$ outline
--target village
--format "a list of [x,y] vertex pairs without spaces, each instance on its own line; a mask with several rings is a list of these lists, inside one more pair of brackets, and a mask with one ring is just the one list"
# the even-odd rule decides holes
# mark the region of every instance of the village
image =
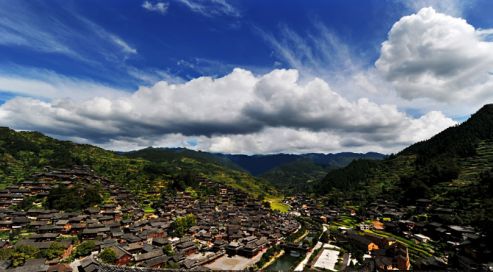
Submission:
[[[83,272],[102,271],[126,271],[132,267],[151,269],[216,270],[252,270],[283,271],[324,270],[337,271],[354,269],[368,271],[408,270],[412,267],[423,269],[444,269],[451,261],[458,267],[472,271],[481,268],[474,265],[491,251],[481,251],[480,234],[471,227],[444,224],[442,218],[456,211],[443,207],[435,207],[430,199],[418,199],[415,206],[401,207],[392,202],[378,201],[364,208],[327,205],[326,199],[300,194],[285,198],[283,203],[291,208],[287,214],[272,210],[265,202],[239,190],[205,179],[198,181],[203,193],[198,196],[192,192],[162,193],[159,206],[149,210],[147,201],[139,199],[130,192],[91,171],[88,167],[77,167],[72,169],[52,169],[33,175],[31,179],[8,187],[0,191],[0,251],[9,253],[0,262],[0,271],[79,271]],[[109,194],[106,201],[100,205],[75,212],[45,209],[40,207],[23,210],[17,207],[26,197],[46,197],[52,189],[61,186],[73,186],[79,183],[101,185]],[[31,251],[37,252],[36,257],[28,256]]]
[[332,265],[317,268],[333,270],[344,270],[357,263],[358,270],[373,271],[402,270],[416,269],[421,270],[446,270],[453,267],[461,271],[491,271],[490,265],[484,261],[492,254],[482,238],[482,233],[470,226],[462,225],[446,224],[451,216],[460,216],[460,211],[439,205],[434,205],[432,200],[426,199],[417,199],[415,205],[402,207],[394,202],[382,200],[374,202],[365,207],[354,207],[349,206],[342,209],[329,205],[325,205],[327,199],[315,199],[304,194],[300,194],[285,200],[291,207],[291,212],[298,216],[319,218],[328,229],[330,234],[328,239],[332,246],[318,252],[322,257],[332,251]]
[[[211,194],[199,200],[195,199],[186,192],[180,192],[173,196],[165,196],[164,205],[152,212],[146,212],[131,193],[96,175],[86,168],[78,169],[60,169],[34,175],[31,180],[10,186],[0,192],[0,228],[5,238],[0,244],[1,249],[28,247],[42,251],[52,249],[54,244],[62,248],[59,255],[51,259],[28,259],[15,267],[11,259],[1,260],[0,269],[11,271],[97,271],[102,266],[108,266],[187,269],[214,269],[241,270],[254,266],[266,249],[275,244],[299,228],[299,223],[291,216],[277,212],[273,212],[261,202],[238,190],[226,187],[212,181],[202,180],[200,186],[207,187]],[[27,196],[43,196],[56,186],[71,186],[79,182],[88,183],[99,183],[110,192],[111,203],[104,204],[99,207],[92,207],[79,212],[67,212],[33,208],[25,211],[14,209]],[[181,232],[169,235],[170,227],[176,218],[184,218],[193,217],[194,225]],[[79,245],[92,241],[95,246],[90,256],[73,260],[74,253]],[[109,248],[116,256],[110,265],[98,259],[98,253],[105,252]]]

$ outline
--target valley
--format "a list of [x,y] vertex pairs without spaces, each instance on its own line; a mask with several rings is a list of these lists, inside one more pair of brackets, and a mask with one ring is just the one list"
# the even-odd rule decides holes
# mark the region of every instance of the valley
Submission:
[[255,156],[218,154],[182,149],[149,148],[131,152],[114,152],[91,146],[56,140],[35,132],[19,132],[4,128],[0,129],[0,178],[0,268],[10,271],[46,271],[53,268],[62,271],[142,271],[146,269],[305,271],[354,271],[425,270],[486,271],[491,263],[491,231],[493,180],[493,106],[487,105],[462,124],[448,129],[427,141],[421,142],[389,156],[373,153],[361,154],[353,153],[288,155],[284,154]]

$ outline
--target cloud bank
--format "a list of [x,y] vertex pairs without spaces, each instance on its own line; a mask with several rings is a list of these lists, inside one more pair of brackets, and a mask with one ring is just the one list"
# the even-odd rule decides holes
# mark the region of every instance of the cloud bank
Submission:
[[431,136],[456,122],[437,112],[431,112],[419,118],[412,118],[391,105],[379,105],[363,98],[356,101],[350,101],[338,94],[323,79],[315,78],[305,83],[300,83],[298,70],[275,70],[262,76],[243,69],[236,69],[222,78],[201,77],[181,84],[171,84],[163,80],[150,87],[142,87],[135,93],[114,98],[99,96],[89,99],[54,99],[48,102],[26,97],[17,97],[0,106],[0,119],[2,124],[22,129],[33,129],[68,138],[74,135],[86,140],[108,146],[114,144],[123,149],[162,144],[163,139],[171,138],[183,144],[212,151],[239,153],[269,153],[289,150],[294,152],[349,150],[358,150],[372,146],[379,151],[388,151]]

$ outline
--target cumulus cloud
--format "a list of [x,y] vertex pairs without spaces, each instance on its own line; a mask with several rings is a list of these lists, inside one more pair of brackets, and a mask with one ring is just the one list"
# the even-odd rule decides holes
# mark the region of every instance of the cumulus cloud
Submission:
[[156,12],[161,14],[165,14],[167,11],[169,7],[169,3],[162,2],[158,2],[154,3],[154,4],[149,1],[144,1],[142,5],[143,8],[149,11]]
[[388,35],[388,40],[382,44],[380,57],[376,62],[376,67],[386,80],[390,81],[400,96],[407,99],[427,98],[448,103],[460,103],[477,104],[492,99],[493,79],[491,72],[493,68],[493,44],[488,37],[491,33],[490,29],[476,29],[465,20],[440,13],[431,8],[424,8],[415,14],[403,17],[394,24]]
[[129,147],[178,143],[182,146],[220,152],[248,153],[295,152],[349,150],[360,150],[370,148],[379,151],[394,151],[414,141],[425,139],[456,122],[437,112],[431,112],[417,119],[407,115],[391,105],[380,105],[363,98],[352,102],[336,93],[324,80],[317,78],[301,83],[297,70],[276,70],[263,75],[255,75],[249,71],[235,68],[231,73],[221,78],[201,77],[182,83],[171,84],[163,80],[150,87],[141,87],[136,93],[109,98],[102,96],[77,100],[60,98],[44,101],[32,98],[16,97],[0,106],[0,123],[19,129],[33,129],[64,137],[77,136],[104,146]]

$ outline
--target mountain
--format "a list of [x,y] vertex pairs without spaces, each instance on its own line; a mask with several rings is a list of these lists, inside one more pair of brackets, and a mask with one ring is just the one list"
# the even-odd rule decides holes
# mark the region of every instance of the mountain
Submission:
[[88,165],[97,173],[110,179],[123,184],[127,188],[143,194],[148,191],[152,191],[163,186],[173,186],[181,188],[192,186],[196,177],[205,177],[249,192],[255,195],[263,195],[276,194],[277,190],[272,185],[290,193],[295,190],[310,188],[310,184],[321,179],[328,170],[346,165],[351,161],[358,158],[382,159],[383,155],[376,153],[359,154],[355,153],[323,154],[307,154],[297,155],[291,154],[257,155],[252,156],[242,155],[228,155],[189,150],[182,148],[150,148],[129,152],[112,152],[94,146],[57,140],[36,132],[17,132],[8,128],[0,128],[0,188],[27,178],[32,174],[42,170],[46,167],[60,168],[75,165]]
[[346,153],[330,154],[308,154],[298,155],[297,159],[274,167],[271,169],[261,174],[260,176],[268,181],[272,184],[285,192],[292,193],[302,191],[309,191],[312,189],[312,185],[323,179],[328,171],[346,166],[354,160],[359,159],[380,160],[384,158],[384,155],[377,153],[369,153],[363,154],[344,152]]
[[317,192],[330,195],[333,201],[342,200],[350,200],[356,203],[363,204],[379,199],[388,199],[397,201],[402,205],[414,205],[416,199],[425,198],[432,200],[434,205],[453,209],[455,213],[443,216],[442,220],[451,224],[471,224],[478,227],[490,226],[493,220],[493,105],[486,105],[461,124],[447,129],[428,140],[420,142],[410,146],[399,153],[381,161],[355,160],[346,167],[330,171],[323,180],[314,186]]
[[222,182],[236,188],[245,190],[256,195],[265,194],[275,194],[276,192],[272,186],[263,179],[253,176],[227,159],[212,153],[191,150],[183,148],[154,148],[150,147],[144,149],[127,152],[119,152],[122,156],[133,159],[143,159],[150,162],[152,167],[158,169],[165,169],[169,173],[181,172],[187,175],[191,174],[205,177]]
[[122,155],[131,158],[144,158],[147,160],[155,162],[160,162],[177,159],[189,158],[205,163],[212,163],[225,166],[239,170],[242,169],[228,159],[211,153],[200,151],[196,151],[185,148],[159,148],[149,147],[144,149],[126,152],[118,152]]
[[224,158],[244,169],[254,175],[266,180],[283,192],[290,193],[298,191],[307,191],[311,189],[313,183],[317,182],[323,178],[329,170],[346,166],[352,161],[356,159],[373,159],[378,160],[383,159],[385,155],[370,152],[365,154],[346,152],[343,153],[331,154],[310,153],[306,154],[281,154],[259,155],[243,155],[221,154],[216,154],[219,158]]
[[145,149],[128,152],[120,152],[121,155],[131,158],[140,158],[157,163],[163,163],[167,161],[179,161],[185,158],[191,158],[202,163],[204,165],[212,165],[216,167],[222,167],[240,172],[246,171],[257,177],[258,182],[266,181],[285,192],[292,192],[296,190],[308,190],[312,182],[320,180],[324,177],[328,170],[342,167],[348,165],[352,160],[364,158],[369,159],[383,159],[384,155],[377,153],[370,153],[362,154],[349,152],[334,154],[319,154],[315,153],[301,154],[244,155],[212,153],[191,150],[184,148],[154,148],[150,147]]
[[[0,188],[4,188],[10,184],[24,180],[34,173],[41,171],[46,167],[61,168],[77,165],[88,165],[98,174],[123,185],[136,193],[142,194],[159,190],[162,186],[183,189],[195,186],[196,177],[203,177],[235,187],[254,195],[269,194],[277,193],[268,183],[251,175],[235,166],[222,162],[216,157],[185,150],[178,149],[168,152],[164,157],[162,152],[155,154],[154,150],[144,150],[139,153],[130,153],[124,155],[86,144],[77,144],[67,141],[62,141],[51,138],[37,132],[19,132],[3,127],[0,131]],[[141,158],[148,156],[149,159]],[[145,156],[140,156],[144,152]]]
[[218,156],[227,158],[228,159],[240,167],[246,170],[252,174],[258,176],[263,174],[278,167],[297,161],[309,160],[315,164],[324,167],[337,168],[345,166],[353,160],[358,158],[377,159],[382,159],[384,155],[372,152],[364,154],[347,152],[342,153],[330,154],[313,153],[301,154],[282,154],[254,155],[217,154]]
[[267,180],[272,184],[283,191],[289,193],[304,191],[310,191],[312,184],[324,178],[329,168],[325,167],[322,165],[317,164],[311,160],[306,158],[295,160],[276,167],[260,175],[263,179]]

